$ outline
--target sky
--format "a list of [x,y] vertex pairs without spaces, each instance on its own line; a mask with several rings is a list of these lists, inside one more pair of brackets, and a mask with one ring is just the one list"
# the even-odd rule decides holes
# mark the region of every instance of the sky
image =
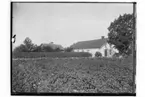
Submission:
[[16,41],[13,45],[13,47],[15,47],[23,43],[24,39],[28,36],[32,41],[33,43],[39,45],[42,43],[48,43],[52,42],[55,44],[59,44],[63,46],[63,47],[67,47],[77,42],[82,41],[90,40],[99,39],[103,36],[107,37],[107,36],[109,32],[107,28],[109,27],[111,22],[112,22],[120,16],[126,13],[129,14],[133,13],[133,4],[128,4],[122,3],[120,4],[114,3],[66,3],[13,3],[13,23],[12,21],[13,32],[12,30],[13,35],[16,34]]

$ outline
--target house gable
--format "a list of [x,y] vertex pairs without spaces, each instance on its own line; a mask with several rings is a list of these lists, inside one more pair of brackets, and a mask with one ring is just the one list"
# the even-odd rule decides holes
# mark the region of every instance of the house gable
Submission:
[[94,40],[84,41],[78,42],[75,44],[74,44],[70,46],[74,49],[89,49],[96,48],[94,49],[98,48],[102,48],[100,47],[105,44],[106,42],[107,44],[107,38],[103,38],[105,39],[100,39]]
[[74,52],[88,52],[92,54],[92,57],[94,57],[96,52],[100,52],[101,53],[103,57],[112,57],[112,56],[115,52],[113,48],[107,43],[107,38],[101,38],[103,39],[94,40],[86,41],[82,41],[72,45],[71,47],[74,49]]

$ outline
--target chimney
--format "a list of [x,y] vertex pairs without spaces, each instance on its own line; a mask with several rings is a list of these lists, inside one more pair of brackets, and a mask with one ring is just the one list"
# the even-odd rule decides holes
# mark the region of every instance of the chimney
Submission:
[[104,39],[106,37],[102,36],[101,35],[101,39]]

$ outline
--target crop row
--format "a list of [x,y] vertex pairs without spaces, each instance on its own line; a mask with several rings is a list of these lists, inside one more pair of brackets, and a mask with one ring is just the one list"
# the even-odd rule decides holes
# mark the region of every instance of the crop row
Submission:
[[133,79],[133,70],[132,67],[134,66],[129,64],[133,64],[132,61],[128,61],[128,59],[123,60],[119,60],[103,59],[104,58],[96,59],[83,58],[81,59],[50,59],[30,60],[13,60],[12,65],[12,89],[13,93],[19,93],[32,92],[37,93],[48,92],[46,93],[53,92],[61,92],[66,93],[71,92],[69,93],[75,92],[96,93],[133,93],[134,82]]

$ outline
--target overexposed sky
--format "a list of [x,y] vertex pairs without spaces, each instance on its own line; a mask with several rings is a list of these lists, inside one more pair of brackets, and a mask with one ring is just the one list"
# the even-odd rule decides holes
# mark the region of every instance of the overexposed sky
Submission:
[[85,3],[13,3],[13,34],[17,35],[15,44],[12,45],[16,46],[22,43],[26,37],[28,37],[33,40],[31,41],[36,44],[55,42],[53,43],[58,44],[59,44],[65,47],[69,46],[76,42],[81,41],[97,39],[101,38],[101,36],[103,36],[107,37],[108,31],[107,27],[108,28],[111,22],[112,22],[121,15],[125,13],[132,13],[133,11],[133,4],[127,4],[123,3],[119,4],[115,3]]

